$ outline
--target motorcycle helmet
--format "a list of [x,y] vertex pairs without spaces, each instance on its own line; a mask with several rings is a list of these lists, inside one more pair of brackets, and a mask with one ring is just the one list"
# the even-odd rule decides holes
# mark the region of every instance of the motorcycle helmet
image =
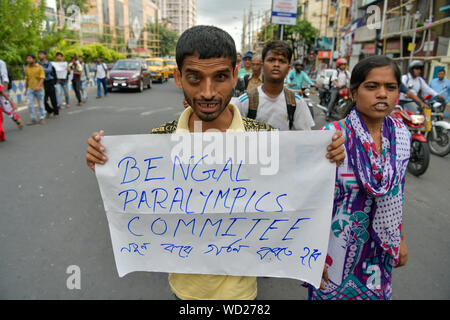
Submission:
[[338,67],[343,64],[347,64],[347,60],[343,58],[338,58],[340,59],[337,59],[336,63],[336,67]]
[[422,61],[418,60],[415,60],[411,61],[408,67],[408,70],[411,74],[412,72],[412,70],[418,68],[424,68],[424,63]]

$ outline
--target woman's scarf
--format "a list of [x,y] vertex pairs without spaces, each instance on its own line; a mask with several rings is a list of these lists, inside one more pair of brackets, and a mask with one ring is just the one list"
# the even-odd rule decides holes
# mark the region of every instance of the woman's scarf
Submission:
[[[385,117],[382,126],[382,153],[376,157],[376,146],[367,127],[355,107],[345,119],[347,137],[346,146],[349,164],[353,167],[354,173],[362,192],[359,192],[355,201],[359,203],[373,203],[369,215],[372,225],[372,235],[376,242],[389,254],[394,258],[394,263],[398,264],[401,237],[402,217],[403,185],[410,154],[410,134],[401,122],[388,116]],[[352,208],[352,213],[358,210]],[[365,201],[375,199],[375,201]]]

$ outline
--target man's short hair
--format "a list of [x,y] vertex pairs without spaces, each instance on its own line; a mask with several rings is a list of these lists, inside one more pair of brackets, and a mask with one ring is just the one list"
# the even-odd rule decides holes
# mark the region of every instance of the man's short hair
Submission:
[[287,42],[279,40],[273,40],[266,44],[262,51],[262,59],[264,63],[264,61],[266,56],[269,51],[272,51],[273,53],[282,55],[288,59],[288,63],[291,60],[293,52],[291,47]]
[[57,52],[55,56],[62,56],[63,57],[64,56],[62,52]]
[[445,74],[446,73],[445,69],[440,69],[438,72],[438,73],[443,72]]
[[36,60],[36,56],[33,54],[29,53],[29,55],[28,53],[26,57],[30,57],[34,59],[35,60]]
[[221,58],[228,58],[231,60],[233,71],[236,65],[236,49],[234,40],[227,32],[219,28],[212,26],[199,25],[190,28],[183,32],[183,33],[178,40],[176,47],[176,60],[178,68],[181,72],[184,59],[188,56],[196,56],[200,59]]
[[47,52],[44,50],[40,50],[39,49],[38,54],[43,53],[41,54],[47,55]]

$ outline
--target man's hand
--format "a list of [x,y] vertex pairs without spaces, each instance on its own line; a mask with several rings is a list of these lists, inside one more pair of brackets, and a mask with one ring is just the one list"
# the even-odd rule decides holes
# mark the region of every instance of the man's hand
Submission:
[[86,161],[89,168],[95,173],[95,164],[104,164],[108,159],[104,154],[105,148],[100,142],[101,137],[104,136],[104,131],[100,129],[100,132],[94,132],[91,137],[87,140],[88,148],[87,147]]
[[343,162],[345,158],[345,146],[344,148],[345,139],[342,135],[342,131],[336,131],[332,138],[332,143],[326,147],[328,152],[326,156],[332,163],[336,162],[336,166],[339,167]]
[[33,90],[33,91],[38,92],[40,90],[40,86],[36,86]]

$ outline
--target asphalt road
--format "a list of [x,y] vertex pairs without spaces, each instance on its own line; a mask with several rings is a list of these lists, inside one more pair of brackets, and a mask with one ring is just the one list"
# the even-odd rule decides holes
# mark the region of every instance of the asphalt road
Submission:
[[[86,140],[92,132],[103,128],[108,135],[117,135],[146,133],[156,126],[177,118],[183,109],[182,102],[183,95],[170,79],[169,83],[153,84],[153,88],[142,93],[118,92],[97,100],[94,91],[90,91],[88,103],[82,107],[73,106],[62,110],[60,120],[49,119],[46,125],[37,125],[18,130],[10,119],[3,119],[7,134],[7,141],[0,144],[0,299],[173,299],[165,273],[136,272],[119,279],[116,269],[107,221],[95,176],[85,165]],[[419,178],[409,175],[406,184],[406,200],[404,210],[404,225],[409,253],[409,261],[405,267],[394,270],[393,299],[450,299],[450,276],[446,269],[450,262],[450,243],[448,234],[450,223],[449,197],[450,193],[450,156],[443,158],[432,156],[429,170]],[[258,299],[306,299],[307,293],[297,280],[270,278],[259,278]],[[67,268],[73,265],[80,267],[81,288],[70,290],[67,286]],[[323,114],[316,109],[317,128],[325,123]],[[28,111],[21,111],[24,121],[28,120]]]

